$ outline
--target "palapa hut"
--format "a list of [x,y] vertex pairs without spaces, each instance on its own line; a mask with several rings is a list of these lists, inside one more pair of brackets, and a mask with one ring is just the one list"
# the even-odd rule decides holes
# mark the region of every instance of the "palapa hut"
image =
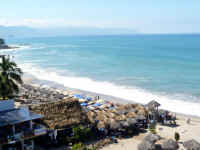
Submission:
[[165,141],[164,142],[162,145],[162,149],[165,150],[178,150],[179,146],[177,142],[172,139],[169,139]]
[[158,108],[160,105],[157,101],[153,100],[151,101],[147,104],[148,111],[149,110],[154,111],[158,111]]
[[154,121],[158,119],[158,108],[160,105],[157,101],[153,100],[149,102],[146,106],[149,112],[148,119],[148,120],[153,119]]
[[82,108],[77,100],[70,98],[68,98],[68,99],[57,102],[48,103],[35,106],[31,106],[30,110],[31,109],[33,111],[41,114],[45,116],[44,117],[43,123],[50,129],[58,129],[60,130],[74,126],[82,124],[84,125],[89,123],[88,117],[86,113]]
[[114,131],[119,130],[122,126],[120,122],[113,119],[112,119],[110,123],[110,129]]
[[187,150],[200,150],[200,142],[199,144],[196,140],[192,139],[192,140],[187,141],[183,143],[183,145],[186,149]]

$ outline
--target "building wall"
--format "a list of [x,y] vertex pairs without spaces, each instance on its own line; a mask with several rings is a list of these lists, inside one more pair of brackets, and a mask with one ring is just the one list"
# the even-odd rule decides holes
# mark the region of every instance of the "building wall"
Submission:
[[3,111],[13,109],[15,108],[14,101],[15,100],[0,100],[0,111]]

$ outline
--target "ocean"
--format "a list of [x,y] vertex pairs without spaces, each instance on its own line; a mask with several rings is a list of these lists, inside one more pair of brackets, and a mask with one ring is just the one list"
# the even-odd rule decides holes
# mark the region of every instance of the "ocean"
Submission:
[[51,81],[67,87],[113,96],[128,100],[145,104],[152,100],[155,100],[161,103],[161,108],[167,109],[175,112],[193,115],[200,116],[200,35],[115,35],[111,36],[78,36],[34,38],[11,38],[7,39],[7,43],[13,45],[23,45],[22,48],[13,50],[1,50],[0,54],[9,54],[14,56],[14,59],[23,70],[26,73],[30,74],[36,78],[42,80]]

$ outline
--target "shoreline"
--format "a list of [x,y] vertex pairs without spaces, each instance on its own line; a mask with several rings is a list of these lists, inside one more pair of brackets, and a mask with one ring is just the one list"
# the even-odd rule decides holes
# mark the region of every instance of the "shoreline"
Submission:
[[[177,132],[180,134],[179,150],[184,150],[183,146],[181,143],[186,141],[189,140],[194,139],[198,142],[200,142],[200,136],[199,138],[200,132],[199,128],[200,124],[200,117],[196,116],[188,115],[186,114],[176,113],[176,122],[177,126],[174,127],[172,126],[158,124],[156,127],[156,133],[163,138],[157,143],[160,144],[169,139],[174,139],[174,133]],[[141,143],[146,136],[150,133],[148,129],[147,132],[139,134],[129,138],[122,138],[117,139],[118,142],[113,144],[109,144],[102,147],[101,150],[122,150],[137,149],[139,144]],[[98,93],[94,93],[65,87],[60,85],[60,89],[58,86],[59,85],[55,83],[43,84],[46,83],[46,82],[35,79],[34,79],[29,76],[24,79],[24,82],[29,85],[32,85],[37,88],[49,89],[57,91],[65,92],[67,91],[69,97],[73,95],[75,94],[73,93],[80,93],[89,96],[95,96],[99,95]],[[117,105],[118,104],[136,104],[132,101],[128,101],[119,99],[114,99],[116,98],[104,95],[100,95],[102,99],[106,100],[107,101],[112,102]],[[187,123],[188,118],[190,119],[190,123]],[[59,148],[56,150],[60,150],[63,148]],[[50,100],[46,101],[50,103]],[[52,148],[52,150],[55,150],[55,148]],[[105,99],[104,98],[103,96],[105,96]],[[171,110],[170,113],[172,112],[173,113]]]
[[17,46],[13,46],[7,45],[2,45],[4,46],[0,46],[0,50],[4,50],[17,49],[21,47]]
[[[67,92],[73,95],[76,93],[77,93],[92,97],[99,96],[101,97],[99,98],[118,104],[139,104],[144,105],[146,104],[136,102],[134,101],[129,100],[120,98],[118,97],[102,94],[88,91],[78,89],[67,87],[58,83],[51,81],[40,80],[31,75],[28,75],[26,73],[24,78],[23,76],[24,83],[35,87],[47,87],[51,89]],[[176,114],[177,116],[182,117],[189,118],[193,118],[200,119],[200,116],[193,115],[182,113],[175,112],[170,110],[167,111],[169,111]],[[163,109],[166,110],[168,109]],[[150,99],[149,101],[151,101]]]

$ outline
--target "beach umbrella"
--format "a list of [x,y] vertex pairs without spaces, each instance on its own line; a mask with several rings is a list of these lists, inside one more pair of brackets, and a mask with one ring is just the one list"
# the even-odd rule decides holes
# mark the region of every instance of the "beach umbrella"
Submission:
[[199,144],[196,140],[192,139],[192,140],[187,141],[183,143],[183,146],[188,150],[200,150],[200,142]]
[[95,104],[95,101],[91,101],[87,103],[90,105]]
[[93,100],[92,99],[92,97],[87,97],[86,99],[89,101]]
[[128,121],[121,121],[121,125],[125,128],[129,127],[130,125]]
[[138,150],[155,150],[156,148],[155,143],[152,143],[148,141],[143,140],[138,146]]
[[67,91],[63,91],[62,94],[66,95],[64,96],[69,95],[69,92]]
[[161,139],[162,138],[158,135],[150,133],[151,134],[149,134],[143,139],[146,141],[148,141],[152,143],[156,143],[157,141]]
[[104,103],[104,100],[102,99],[100,99],[95,102],[99,103]]
[[114,121],[116,120],[111,120],[110,125],[110,129],[115,130],[122,128],[121,127],[121,126],[120,122]]
[[118,113],[121,115],[123,115],[127,114],[127,110],[120,110]]
[[84,99],[79,99],[79,102],[82,103],[88,101]]
[[130,126],[135,126],[137,124],[137,120],[133,118],[128,118],[127,120]]
[[145,120],[147,118],[143,115],[137,115],[136,118],[138,120]]
[[136,118],[137,114],[134,112],[129,112],[126,116],[129,118]]
[[106,124],[102,121],[99,121],[98,125],[97,123],[97,128],[100,129],[105,129],[106,128]]
[[90,110],[94,110],[96,108],[92,106],[88,106],[89,111]]
[[171,139],[170,139],[166,141],[162,144],[162,149],[165,150],[177,150],[179,147],[176,141],[175,141]]
[[86,103],[81,103],[81,106],[88,106],[88,104]]
[[85,97],[83,95],[79,94],[74,94],[74,97],[77,98],[81,99],[85,99]]
[[92,106],[97,107],[98,107],[104,104],[101,103],[96,103]]

